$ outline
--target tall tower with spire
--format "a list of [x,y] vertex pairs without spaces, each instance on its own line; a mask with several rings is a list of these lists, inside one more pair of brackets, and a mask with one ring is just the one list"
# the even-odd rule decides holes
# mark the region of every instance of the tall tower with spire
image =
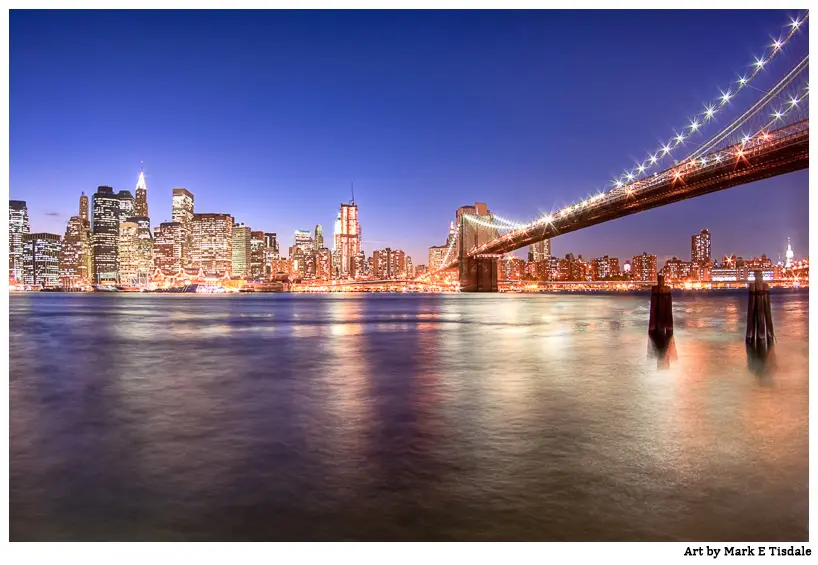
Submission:
[[88,222],[89,220],[89,203],[88,196],[84,195],[84,190],[81,194],[79,204],[79,215],[82,220]]
[[785,268],[791,268],[794,256],[794,253],[791,246],[790,238],[788,236],[788,244],[785,256],[786,257]]
[[140,173],[135,189],[134,212],[134,216],[144,217],[148,217],[147,190],[143,169]]

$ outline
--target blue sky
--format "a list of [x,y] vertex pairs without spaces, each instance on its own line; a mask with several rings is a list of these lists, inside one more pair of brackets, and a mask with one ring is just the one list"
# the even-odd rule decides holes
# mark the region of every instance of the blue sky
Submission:
[[[182,186],[194,192],[196,212],[226,212],[257,230],[278,232],[284,248],[292,244],[294,230],[322,225],[329,236],[339,204],[350,199],[350,184],[354,182],[366,252],[386,246],[405,249],[418,264],[426,262],[426,247],[443,242],[456,207],[480,200],[502,216],[525,220],[596,191],[672,134],[741,73],[794,15],[795,11],[413,11],[267,11],[14,11],[10,18],[10,196],[27,201],[33,230],[63,233],[68,216],[75,214],[80,191],[90,194],[102,183],[133,191],[144,159],[152,224],[170,220],[171,188]],[[691,235],[706,226],[713,234],[713,255],[782,254],[789,235],[798,256],[808,254],[808,174],[803,171],[640,214],[554,239],[552,252],[627,257],[643,252],[689,257]],[[806,34],[786,50],[770,73],[784,69],[807,44]],[[736,110],[753,101],[748,94],[735,100]]]

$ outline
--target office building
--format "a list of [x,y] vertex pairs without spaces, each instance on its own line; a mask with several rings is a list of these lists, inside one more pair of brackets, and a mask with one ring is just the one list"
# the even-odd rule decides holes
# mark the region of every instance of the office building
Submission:
[[656,256],[645,253],[640,255],[634,256],[631,262],[631,276],[633,281],[648,282],[653,282],[657,281],[657,271]]
[[232,236],[233,218],[228,214],[219,214],[211,213],[201,214],[197,213],[193,215],[190,225],[191,240],[192,244],[190,248],[190,261],[194,268],[202,268],[206,274],[222,275],[227,272],[232,272]]
[[684,281],[693,278],[693,269],[694,263],[680,260],[679,258],[675,256],[665,262],[665,266],[661,269],[661,273],[667,282],[680,281]]
[[119,280],[118,273],[118,249],[120,214],[120,200],[111,187],[107,186],[99,186],[93,197],[93,227],[92,248],[94,268],[92,283],[104,285],[117,284]]
[[249,265],[251,257],[251,228],[241,223],[233,224],[232,235],[232,277],[247,278],[249,271]]
[[711,237],[710,232],[706,229],[702,229],[700,233],[692,236],[691,257],[691,262],[701,266],[711,263]]
[[[506,255],[501,259],[499,266],[500,270],[499,277],[501,280],[512,281],[519,281],[524,278],[526,266],[526,261],[520,258],[510,255]],[[529,255],[531,254],[531,250],[529,250]]]
[[60,262],[61,240],[59,235],[47,233],[26,233],[22,235],[23,243],[23,284],[48,288],[55,288],[60,286]]
[[119,200],[119,222],[127,221],[135,215],[134,209],[134,198],[130,191],[124,190],[118,191],[117,197]]
[[192,253],[192,224],[194,213],[194,195],[185,188],[174,188],[172,194],[172,221],[180,224],[183,233],[182,254],[182,263],[183,267],[187,267],[193,264]]
[[401,250],[392,250],[390,247],[382,250],[377,250],[373,252],[371,277],[376,280],[380,280],[401,279],[406,277],[406,259],[405,252]]
[[412,260],[410,256],[405,256],[405,264],[404,277],[410,279],[415,277],[415,271]]
[[136,222],[130,221],[121,221],[119,226],[118,245],[118,254],[117,252],[119,280],[120,284],[124,286],[136,286],[138,283],[138,251],[139,247],[138,236],[138,226]]
[[77,288],[89,284],[92,280],[93,267],[91,254],[90,227],[88,220],[83,220],[81,216],[72,216],[68,221],[64,238],[61,246],[59,262],[61,286],[68,288]]
[[597,281],[606,280],[614,277],[618,277],[620,273],[619,264],[619,258],[605,256],[591,260],[591,279]]
[[139,178],[135,188],[134,211],[134,215],[138,217],[148,217],[147,189],[144,176],[144,172],[140,172]]
[[316,252],[320,249],[324,247],[323,229],[321,224],[317,224],[315,227],[314,236],[314,248]]
[[87,196],[82,192],[80,197],[79,206],[79,215],[81,219],[90,223],[89,210],[89,201]]
[[30,228],[26,202],[17,200],[9,200],[9,281],[18,282],[23,282],[23,235],[30,233]]
[[528,257],[528,262],[538,262],[550,259],[551,253],[551,244],[550,239],[545,239],[545,240],[535,243],[529,246]]
[[135,216],[128,220],[137,224],[137,236],[135,256],[137,270],[138,285],[147,285],[154,268],[154,243],[151,230],[149,217]]
[[[448,251],[449,247],[447,246],[430,246],[428,252],[428,270],[430,273],[434,273],[440,269]],[[455,253],[454,249],[451,253]]]
[[341,203],[339,216],[336,222],[335,249],[338,253],[337,264],[338,278],[351,278],[355,276],[356,271],[362,271],[361,259],[357,257],[361,251],[361,231],[358,216],[358,208],[352,200],[349,204]]
[[264,232],[258,231],[253,231],[250,235],[250,262],[248,280],[261,280],[265,275],[265,241]]
[[318,249],[316,256],[316,278],[326,281],[332,279],[332,253],[328,248],[322,247]]
[[181,224],[177,222],[163,222],[154,231],[155,236],[154,241],[154,266],[167,273],[175,273],[182,268],[182,250],[184,238],[184,233]]
[[276,272],[272,268],[273,262],[280,260],[279,243],[278,243],[276,233],[268,233],[264,233],[264,249],[263,253],[264,277],[271,281]]
[[307,230],[295,230],[294,235],[295,246],[301,249],[304,254],[307,255],[311,253],[314,249],[313,241],[311,232]]

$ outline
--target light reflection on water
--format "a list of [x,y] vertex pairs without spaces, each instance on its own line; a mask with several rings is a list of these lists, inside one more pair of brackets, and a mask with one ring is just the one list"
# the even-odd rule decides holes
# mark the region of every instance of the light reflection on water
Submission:
[[623,540],[803,540],[807,538],[808,294],[804,292],[772,296],[778,343],[767,359],[749,355],[744,344],[746,296],[701,294],[674,297],[675,336],[668,347],[657,349],[647,339],[648,297],[626,295],[287,295],[203,296],[26,294],[10,296],[10,539],[106,539]]

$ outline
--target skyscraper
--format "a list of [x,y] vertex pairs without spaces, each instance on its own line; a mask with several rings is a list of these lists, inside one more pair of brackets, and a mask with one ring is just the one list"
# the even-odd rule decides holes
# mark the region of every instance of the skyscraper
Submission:
[[89,213],[89,204],[88,197],[82,192],[80,197],[79,206],[79,215],[81,219],[90,222]]
[[249,273],[249,265],[251,257],[251,228],[241,223],[233,224],[232,233],[232,276],[246,278]]
[[377,250],[373,252],[372,271],[371,275],[374,279],[379,280],[399,279],[406,277],[406,259],[405,252],[401,250],[392,250],[390,247],[383,250]]
[[176,273],[182,266],[182,261],[181,256],[184,237],[181,224],[177,222],[163,222],[155,229],[154,250],[154,266],[168,273]]
[[268,280],[272,280],[276,273],[272,268],[273,262],[280,260],[279,246],[276,233],[264,233],[263,270],[263,274]]
[[44,288],[52,287],[58,287],[60,283],[60,275],[59,262],[61,243],[59,235],[47,233],[25,233],[23,237],[23,282],[28,285],[40,285]]
[[119,224],[118,247],[118,254],[117,252],[119,280],[122,285],[131,286],[135,286],[138,282],[138,226],[136,222],[130,221],[123,221]]
[[706,229],[702,229],[700,233],[692,236],[691,257],[691,263],[693,263],[701,266],[711,262],[711,237],[710,232]]
[[550,238],[533,244],[529,246],[528,259],[529,262],[537,262],[546,260],[550,260],[551,252]]
[[332,277],[332,258],[331,251],[327,248],[321,247],[323,248],[318,249],[316,256],[316,278],[323,280],[330,280]]
[[257,280],[263,278],[265,274],[264,264],[264,254],[265,244],[264,233],[260,231],[253,231],[250,235],[250,260],[248,280]]
[[191,223],[194,215],[194,195],[185,188],[173,188],[172,213],[172,221],[180,224],[183,233],[182,256],[182,266],[187,267],[193,262],[191,254],[192,246],[192,227]]
[[148,217],[147,189],[143,172],[140,173],[135,190],[134,211],[134,215],[140,217]]
[[93,197],[93,240],[94,284],[116,284],[118,280],[118,246],[120,215],[120,200],[111,187],[107,186],[99,186]]
[[339,278],[349,278],[353,276],[356,270],[355,265],[356,258],[361,251],[360,237],[361,233],[358,217],[358,209],[353,200],[350,204],[341,203],[339,218],[336,222],[336,240],[335,244],[338,255],[337,259],[338,265]]
[[26,201],[10,200],[9,203],[9,281],[23,282],[23,235],[30,232],[29,220],[27,210]]
[[90,247],[91,248],[89,233],[90,228],[88,220],[83,220],[81,216],[73,216],[69,219],[66,229],[65,235],[62,242],[59,262],[61,285],[67,288],[75,288],[91,282],[93,269]]
[[323,229],[321,224],[317,224],[315,227],[314,236],[314,248],[316,252],[321,248],[324,247]]
[[120,190],[116,197],[119,199],[119,218],[120,222],[127,221],[134,216],[134,198],[130,191],[124,190]]
[[153,270],[154,260],[153,253],[154,242],[151,232],[149,218],[141,216],[135,216],[129,220],[136,223],[137,227],[136,258],[138,284],[143,285],[147,283]]
[[641,255],[634,256],[631,263],[631,269],[632,279],[635,281],[639,281],[648,282],[657,280],[657,271],[656,256],[644,253]]
[[[443,261],[446,256],[448,249],[448,244],[443,246],[432,246],[428,248],[428,272],[433,273],[439,270],[443,263]],[[455,253],[454,249],[451,253]]]
[[785,263],[785,268],[790,269],[793,263],[794,253],[791,246],[791,242],[789,237],[786,239],[788,240],[787,249],[785,253],[786,262]]
[[193,267],[197,268],[201,267],[206,273],[221,275],[232,270],[232,234],[233,218],[228,214],[194,214],[190,223],[191,228],[190,232],[192,244],[190,250],[190,260]]

